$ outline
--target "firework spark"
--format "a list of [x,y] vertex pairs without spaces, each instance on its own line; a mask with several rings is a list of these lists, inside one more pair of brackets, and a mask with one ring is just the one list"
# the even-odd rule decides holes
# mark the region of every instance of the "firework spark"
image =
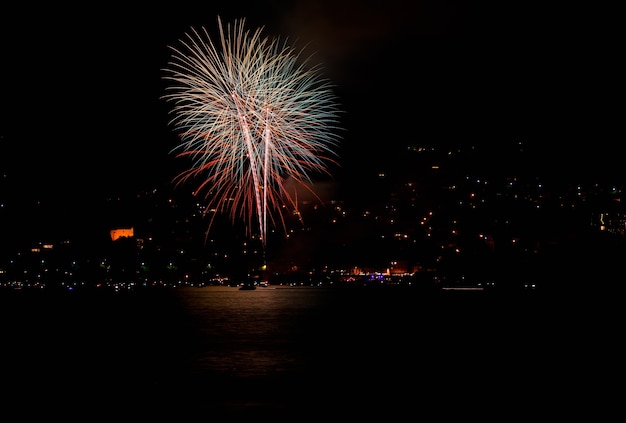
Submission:
[[177,156],[189,158],[192,165],[173,179],[177,186],[191,179],[201,179],[193,195],[203,194],[208,208],[228,212],[233,221],[242,218],[250,235],[257,226],[262,242],[265,247],[268,222],[275,225],[279,219],[285,229],[284,208],[298,210],[294,198],[287,190],[285,183],[289,178],[312,190],[312,173],[319,172],[329,174],[329,163],[335,163],[339,138],[337,134],[339,110],[329,81],[321,77],[319,65],[309,67],[311,56],[302,60],[302,50],[296,51],[283,40],[262,37],[263,27],[251,32],[245,28],[245,19],[237,20],[225,27],[218,16],[220,38],[219,47],[212,40],[205,28],[191,29],[180,42],[181,48],[170,47],[173,52],[164,79],[170,83],[163,98],[173,104],[171,123],[181,140],[171,151]]

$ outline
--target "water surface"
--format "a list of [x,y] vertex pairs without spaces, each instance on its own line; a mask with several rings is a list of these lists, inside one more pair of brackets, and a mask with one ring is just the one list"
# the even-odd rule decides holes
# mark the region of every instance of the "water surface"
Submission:
[[567,403],[590,391],[601,370],[607,371],[609,360],[598,360],[602,350],[608,358],[615,339],[595,324],[601,319],[578,304],[557,304],[554,297],[528,296],[493,296],[478,292],[434,293],[405,290],[351,289],[270,286],[246,292],[233,287],[182,288],[121,293],[4,293],[0,298],[1,310],[3,381],[6,391],[4,406],[14,406],[25,416],[55,415],[79,417],[85,408],[103,417],[121,415],[189,420],[219,412],[234,416],[290,413],[302,417],[323,416],[330,412],[364,417],[382,413],[388,418],[410,411],[419,415],[435,410],[440,415],[494,415],[499,405],[514,408],[527,417],[546,404],[555,404],[554,392],[569,393]]

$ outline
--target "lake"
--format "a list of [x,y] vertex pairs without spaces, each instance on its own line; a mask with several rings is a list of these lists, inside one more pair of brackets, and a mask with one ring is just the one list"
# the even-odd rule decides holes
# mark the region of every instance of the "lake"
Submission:
[[230,286],[145,289],[132,292],[61,292],[0,292],[4,398],[5,411],[14,407],[25,418],[57,417],[90,420],[97,418],[166,418],[184,422],[217,415],[234,417],[265,416],[293,421],[334,416],[384,418],[391,421],[412,418],[498,417],[504,407],[505,417],[536,418],[541,410],[563,417],[564,410],[599,413],[589,399],[600,394],[608,401],[612,395],[600,381],[613,373],[619,344],[610,329],[622,311],[612,311],[591,299],[573,301],[535,294],[496,295],[485,292],[424,292],[402,288],[329,288],[301,286],[271,286],[245,291]]

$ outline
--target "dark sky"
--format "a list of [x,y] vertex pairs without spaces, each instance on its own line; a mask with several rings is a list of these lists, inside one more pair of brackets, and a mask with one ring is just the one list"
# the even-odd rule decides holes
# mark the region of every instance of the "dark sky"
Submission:
[[163,99],[162,70],[171,54],[167,46],[175,44],[191,26],[217,31],[217,15],[228,21],[245,17],[251,29],[264,26],[266,35],[308,43],[336,88],[344,114],[344,141],[340,151],[345,170],[356,169],[355,163],[372,163],[392,155],[409,142],[428,144],[475,143],[499,143],[519,139],[537,146],[540,160],[558,159],[562,165],[574,169],[591,166],[606,169],[605,158],[613,167],[622,162],[611,152],[624,136],[615,111],[623,99],[621,45],[617,38],[617,12],[593,6],[546,6],[545,2],[506,2],[414,1],[301,0],[297,1],[237,1],[226,6],[180,1],[142,8],[115,1],[86,6],[13,4],[0,6],[0,108],[1,164],[9,168],[25,193],[47,191],[69,198],[86,185],[89,193],[132,189],[172,178],[174,157],[168,153],[175,143]]

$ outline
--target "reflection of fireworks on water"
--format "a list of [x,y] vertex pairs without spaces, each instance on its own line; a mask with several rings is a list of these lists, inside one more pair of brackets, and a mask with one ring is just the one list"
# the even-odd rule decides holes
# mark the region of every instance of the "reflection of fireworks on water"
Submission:
[[266,244],[267,217],[274,223],[277,215],[285,228],[283,209],[297,210],[296,200],[286,189],[285,181],[290,178],[310,189],[312,172],[329,173],[327,164],[333,161],[338,140],[336,133],[339,112],[329,83],[319,76],[317,66],[307,69],[308,59],[299,64],[300,54],[283,42],[261,37],[261,28],[252,33],[244,28],[244,19],[227,25],[226,32],[219,17],[220,49],[213,43],[205,28],[187,33],[181,49],[174,48],[165,79],[172,83],[164,96],[165,100],[173,103],[173,123],[182,141],[173,150],[178,156],[191,158],[192,166],[174,178],[177,185],[197,176],[202,179],[194,194],[204,193],[208,209],[228,211],[233,221],[238,217],[245,219],[247,231],[252,232],[253,220],[257,218],[262,244]]

